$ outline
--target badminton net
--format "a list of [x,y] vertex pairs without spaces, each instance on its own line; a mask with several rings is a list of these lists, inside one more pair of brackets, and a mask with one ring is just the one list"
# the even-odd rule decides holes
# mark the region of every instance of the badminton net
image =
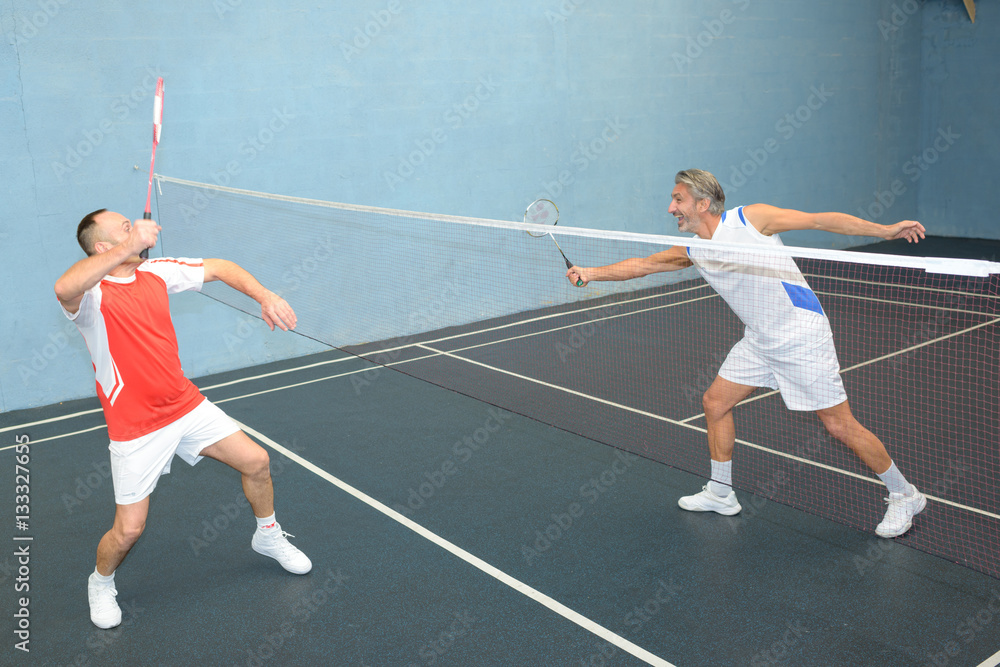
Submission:
[[[824,337],[832,334],[840,375],[856,419],[881,439],[898,467],[928,498],[928,506],[900,542],[1000,578],[1000,404],[998,400],[1000,335],[1000,265],[983,261],[911,257],[791,247],[738,247],[697,239],[553,227],[565,254],[581,266],[605,265],[683,245],[716,270],[777,275],[784,291],[748,291],[729,305],[693,267],[622,282],[593,282],[580,289],[566,280],[563,260],[551,242],[528,235],[525,224],[363,207],[271,195],[159,177],[157,187],[163,252],[175,257],[221,257],[235,261],[292,304],[299,316],[297,332],[368,360],[582,436],[708,478],[709,459],[702,397],[735,344],[749,334],[758,344],[823,364]],[[733,480],[745,509],[729,521],[734,530],[748,530],[764,502],[776,501],[871,533],[883,516],[886,487],[845,445],[832,438],[812,411],[789,410],[782,394],[765,386],[737,406]],[[788,299],[809,316],[748,332],[737,315],[786,308]],[[829,382],[799,369],[785,372],[811,396],[837,398]],[[203,292],[246,313],[259,314],[257,304],[232,290],[207,283]],[[364,376],[358,376],[355,391],[365,391]],[[799,330],[787,328],[800,320],[810,323]]]

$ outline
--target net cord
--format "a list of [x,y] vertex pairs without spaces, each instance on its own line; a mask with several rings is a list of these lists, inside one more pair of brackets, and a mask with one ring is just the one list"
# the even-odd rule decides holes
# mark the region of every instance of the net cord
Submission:
[[[826,260],[856,264],[877,265],[924,270],[929,273],[974,277],[988,277],[993,274],[1000,274],[1000,263],[983,260],[953,258],[919,257],[782,245],[768,246],[743,246],[704,239],[573,227],[553,226],[547,232],[559,235],[627,241],[662,246],[683,246],[719,250],[750,251],[759,255],[774,255]],[[432,221],[511,229],[537,233],[537,224],[427,213],[348,204],[266,193],[175,178],[157,174],[153,176],[158,182],[171,183],[207,190],[355,212],[361,212]]]

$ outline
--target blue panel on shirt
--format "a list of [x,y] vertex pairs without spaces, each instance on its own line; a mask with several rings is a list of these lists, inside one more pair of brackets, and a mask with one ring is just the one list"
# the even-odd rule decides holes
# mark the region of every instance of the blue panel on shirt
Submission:
[[821,305],[815,294],[810,288],[782,281],[782,284],[791,300],[794,306],[823,315],[824,313]]
[[744,225],[745,227],[747,224],[747,222],[743,214],[743,207],[739,207],[737,210],[740,219]]

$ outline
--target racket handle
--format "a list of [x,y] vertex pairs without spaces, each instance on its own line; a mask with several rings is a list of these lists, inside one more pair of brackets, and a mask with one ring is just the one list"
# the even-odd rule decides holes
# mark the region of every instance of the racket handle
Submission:
[[[573,264],[564,256],[565,262],[567,266],[568,269],[573,269]],[[575,284],[578,287],[582,287],[584,282],[579,277]],[[561,253],[561,248],[560,251]]]
[[[148,248],[144,248],[140,253],[140,258],[144,259],[148,259]],[[151,212],[148,211],[143,213],[143,219],[150,220],[152,216],[151,217]]]
[[[567,269],[573,269],[574,267],[573,263],[566,257],[561,248],[558,249],[563,256]],[[579,277],[575,284],[578,287],[583,287],[583,281]],[[558,243],[556,243],[556,244],[558,248]]]

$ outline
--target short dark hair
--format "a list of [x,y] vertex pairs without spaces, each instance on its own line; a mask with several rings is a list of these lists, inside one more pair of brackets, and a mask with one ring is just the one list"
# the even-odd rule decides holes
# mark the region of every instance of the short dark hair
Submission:
[[100,232],[96,222],[96,217],[100,214],[108,211],[105,207],[87,214],[80,222],[77,229],[77,240],[81,247],[88,256],[95,254],[94,244],[101,239]]

